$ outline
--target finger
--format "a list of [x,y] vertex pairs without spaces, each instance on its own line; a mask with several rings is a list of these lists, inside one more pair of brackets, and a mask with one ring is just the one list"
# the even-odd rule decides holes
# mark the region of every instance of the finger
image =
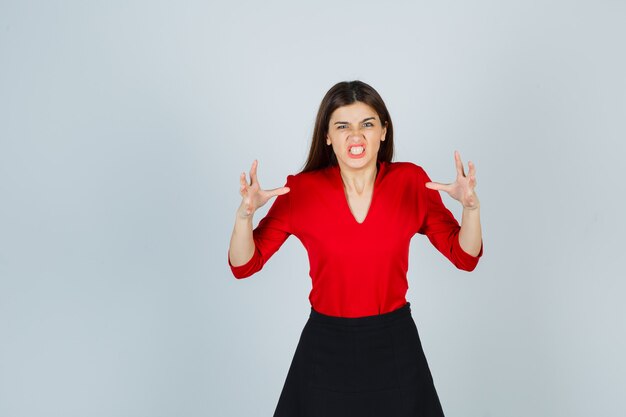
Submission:
[[460,154],[456,149],[454,154],[455,156],[455,163],[457,172],[457,176],[465,176],[464,169],[461,159]]
[[246,190],[248,185],[246,181],[246,176],[245,172],[242,172],[240,176],[240,192],[242,195],[244,194]]
[[469,186],[472,191],[474,187],[475,189],[476,184],[476,180],[474,176],[470,176],[469,182]]
[[448,192],[450,188],[450,184],[445,184],[434,182],[426,182],[425,184],[426,188],[427,188],[440,191],[444,191]]
[[476,172],[476,168],[472,161],[468,161],[469,170],[468,174],[470,177],[474,177]]
[[257,172],[258,164],[258,160],[255,159],[252,164],[251,171],[250,169],[250,174],[251,184],[258,183]]
[[291,188],[287,187],[280,187],[275,189],[269,190],[267,190],[268,195],[271,197],[285,194],[289,192]]

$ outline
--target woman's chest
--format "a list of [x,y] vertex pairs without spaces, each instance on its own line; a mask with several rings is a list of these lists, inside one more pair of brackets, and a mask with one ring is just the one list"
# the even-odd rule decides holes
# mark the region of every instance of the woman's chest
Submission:
[[347,245],[358,245],[362,243],[374,241],[391,244],[396,241],[406,242],[416,233],[419,217],[416,211],[416,199],[401,189],[388,190],[381,188],[373,191],[370,195],[350,196],[339,190],[335,192],[312,192],[292,203],[292,223],[294,234],[305,244],[340,246]]
[[373,189],[360,194],[346,192],[345,195],[346,203],[351,214],[354,218],[357,223],[362,224],[365,220],[368,214],[372,201]]

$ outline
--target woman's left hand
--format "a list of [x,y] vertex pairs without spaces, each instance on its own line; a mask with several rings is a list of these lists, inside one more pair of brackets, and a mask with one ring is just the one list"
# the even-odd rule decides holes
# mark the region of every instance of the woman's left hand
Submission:
[[475,165],[470,161],[468,162],[469,170],[468,176],[465,174],[464,169],[459,152],[455,150],[454,154],[457,173],[457,177],[455,182],[450,184],[446,184],[434,182],[427,182],[425,185],[427,188],[446,192],[453,198],[458,201],[467,209],[475,209],[479,207],[479,201],[474,189],[476,185],[475,172],[476,172]]

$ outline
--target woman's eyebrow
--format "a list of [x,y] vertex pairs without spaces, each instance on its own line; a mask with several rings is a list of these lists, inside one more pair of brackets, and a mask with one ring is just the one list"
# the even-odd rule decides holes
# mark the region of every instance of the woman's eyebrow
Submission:
[[[345,121],[338,121],[333,124],[349,124],[349,122]],[[370,117],[365,119],[364,119],[360,122],[362,123],[369,120],[375,119],[375,117]]]

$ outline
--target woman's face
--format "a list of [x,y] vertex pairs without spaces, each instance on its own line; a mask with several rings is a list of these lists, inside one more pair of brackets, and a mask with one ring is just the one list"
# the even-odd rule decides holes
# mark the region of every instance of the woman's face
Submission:
[[376,165],[377,156],[381,141],[385,141],[386,127],[381,125],[381,121],[376,111],[366,103],[358,102],[337,108],[332,114],[329,122],[327,138],[327,145],[331,145],[336,156],[341,169],[357,169]]

